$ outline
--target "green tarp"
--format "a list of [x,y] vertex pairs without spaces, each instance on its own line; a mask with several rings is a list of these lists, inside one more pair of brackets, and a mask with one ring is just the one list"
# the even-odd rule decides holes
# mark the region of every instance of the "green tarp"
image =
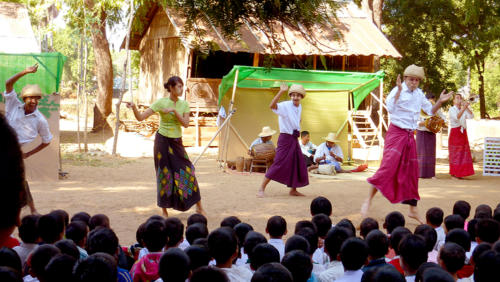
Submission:
[[302,84],[306,90],[317,90],[337,92],[349,92],[353,94],[354,108],[356,109],[371,91],[380,85],[385,75],[383,71],[372,73],[350,72],[328,71],[309,70],[278,68],[272,68],[241,66],[234,66],[232,70],[223,78],[219,87],[219,99],[218,103],[220,104],[225,94],[231,94],[231,90],[233,86],[236,73],[238,69],[237,88],[260,88],[265,89],[274,88],[278,88],[282,82],[290,83]]
[[[28,84],[37,84],[41,87],[43,94],[51,94],[55,92],[59,92],[60,83],[62,78],[63,66],[67,58],[60,53],[57,52],[53,53],[40,53],[18,54],[12,54],[0,53],[0,91],[5,91],[5,84],[6,80],[15,74],[20,72],[27,67],[38,63],[38,69],[36,73],[32,74],[28,74],[19,79],[14,86],[15,91],[20,94],[23,87]],[[49,102],[48,95],[44,95],[39,102],[39,110],[48,118],[53,108],[59,105],[54,105]],[[3,102],[3,95],[0,95],[0,102]]]

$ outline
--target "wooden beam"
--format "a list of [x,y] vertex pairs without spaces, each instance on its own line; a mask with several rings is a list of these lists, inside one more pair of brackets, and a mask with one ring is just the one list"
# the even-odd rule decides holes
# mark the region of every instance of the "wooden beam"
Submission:
[[345,71],[346,58],[345,54],[342,58],[342,71]]
[[313,69],[316,70],[317,68],[317,55],[313,55]]
[[259,65],[259,53],[254,53],[253,61],[253,65],[254,67],[258,67]]

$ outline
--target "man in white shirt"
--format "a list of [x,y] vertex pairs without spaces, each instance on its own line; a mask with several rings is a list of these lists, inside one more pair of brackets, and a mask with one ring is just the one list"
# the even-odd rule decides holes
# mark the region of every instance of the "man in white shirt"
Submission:
[[304,156],[306,160],[306,164],[309,170],[317,168],[317,164],[314,161],[314,155],[317,148],[317,146],[313,144],[310,140],[310,133],[307,131],[302,131],[300,134],[300,138],[299,143],[302,153]]
[[[23,153],[23,158],[25,159],[47,147],[53,138],[50,132],[48,123],[44,116],[37,109],[38,103],[42,96],[42,91],[38,85],[26,85],[22,90],[21,94],[24,104],[17,99],[17,94],[14,90],[14,84],[22,77],[27,74],[36,72],[39,65],[34,65],[14,75],[6,81],[4,94],[6,117],[9,124],[16,132],[20,146],[33,142],[39,134],[42,139],[42,143],[30,151]],[[37,213],[34,204],[27,181],[25,182],[27,197],[27,203],[32,213]]]
[[445,94],[444,89],[435,105],[431,104],[426,98],[419,86],[420,81],[425,79],[424,68],[413,65],[409,65],[404,72],[404,84],[398,74],[397,85],[391,92],[387,98],[387,106],[391,122],[386,135],[382,162],[376,174],[366,180],[371,184],[369,195],[361,207],[361,216],[366,217],[373,197],[379,191],[392,203],[401,203],[409,205],[409,212],[408,216],[415,219],[423,224],[417,208],[417,202],[420,198],[418,191],[418,179],[419,173],[415,139],[413,133],[417,126],[422,109],[427,115],[434,115],[444,102],[453,96],[453,92]]
[[341,148],[334,142],[339,142],[336,137],[336,133],[330,132],[325,138],[324,136],[325,142],[319,145],[314,156],[314,161],[320,164],[329,164],[335,166],[336,172],[344,172],[349,173],[352,171],[346,171],[341,168],[341,164],[343,161],[343,154]]

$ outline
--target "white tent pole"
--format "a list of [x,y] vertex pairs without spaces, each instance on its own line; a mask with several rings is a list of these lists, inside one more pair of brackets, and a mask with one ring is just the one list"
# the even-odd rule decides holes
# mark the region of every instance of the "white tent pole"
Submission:
[[[224,146],[225,153],[224,158],[224,170],[226,169],[227,165],[227,158],[229,147],[228,145],[229,139],[230,128],[229,127],[231,123],[228,120],[228,125],[226,128],[226,132]],[[238,79],[239,73],[239,69],[236,70],[235,78],[233,84],[232,96],[231,99],[229,107],[229,112],[232,112],[234,103],[235,94],[237,86]]]

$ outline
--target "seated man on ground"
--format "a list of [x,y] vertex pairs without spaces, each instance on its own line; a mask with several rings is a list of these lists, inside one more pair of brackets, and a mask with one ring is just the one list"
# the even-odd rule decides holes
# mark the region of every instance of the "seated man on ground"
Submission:
[[334,142],[340,142],[336,138],[336,133],[330,132],[325,138],[324,136],[325,142],[319,145],[314,156],[314,161],[321,165],[322,164],[327,164],[335,166],[335,172],[343,172],[350,173],[351,171],[344,170],[341,168],[341,164],[343,161],[343,154],[341,148]]
[[255,139],[250,145],[248,154],[252,156],[254,156],[254,154],[253,150],[256,145],[263,144],[270,144],[274,146],[274,145],[271,139],[272,137],[276,132],[277,131],[273,130],[268,126],[263,126],[262,131],[258,134],[258,138]]
[[304,156],[308,170],[314,169],[318,167],[314,160],[314,155],[316,151],[317,147],[317,146],[313,144],[310,140],[310,133],[307,131],[303,131],[300,133],[300,137],[299,144],[301,148],[302,153]]

